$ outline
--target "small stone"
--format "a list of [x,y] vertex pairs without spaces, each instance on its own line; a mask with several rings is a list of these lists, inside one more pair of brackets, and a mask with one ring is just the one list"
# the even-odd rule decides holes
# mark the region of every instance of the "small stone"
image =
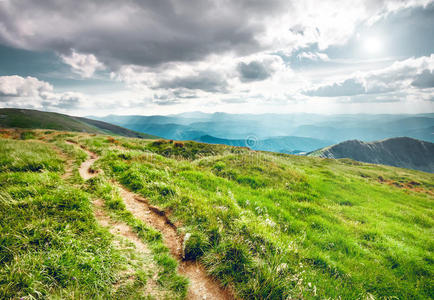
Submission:
[[191,235],[191,233],[186,233],[186,235],[184,237],[182,245],[182,258],[185,259],[185,250],[187,241],[190,239]]

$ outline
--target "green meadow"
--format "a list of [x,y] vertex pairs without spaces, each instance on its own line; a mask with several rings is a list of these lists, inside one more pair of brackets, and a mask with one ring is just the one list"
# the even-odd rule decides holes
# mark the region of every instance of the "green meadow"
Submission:
[[[186,259],[199,261],[211,276],[234,291],[237,297],[248,299],[434,299],[434,212],[434,175],[406,169],[361,163],[346,159],[335,160],[252,151],[244,148],[164,140],[149,140],[78,133],[59,133],[52,131],[30,131],[24,134],[3,134],[0,143],[0,298],[58,298],[169,299],[185,297],[188,281],[177,273],[177,264],[161,241],[161,234],[137,220],[126,208],[112,180],[149,199],[152,204],[165,210],[181,235],[189,233],[190,237],[185,246]],[[96,222],[91,201],[103,198],[107,215],[131,227],[151,250],[146,256],[122,242],[116,242],[118,238]],[[66,139],[81,145],[101,156],[93,168],[104,170],[98,176],[85,182],[78,175],[77,168],[87,155],[78,147],[65,143]],[[68,160],[72,176],[64,177]],[[129,270],[129,280],[124,280],[125,270]]]

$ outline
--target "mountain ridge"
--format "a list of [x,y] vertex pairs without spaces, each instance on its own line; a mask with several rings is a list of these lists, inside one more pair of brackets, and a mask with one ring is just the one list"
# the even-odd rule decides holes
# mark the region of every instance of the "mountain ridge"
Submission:
[[348,158],[367,163],[381,164],[419,170],[427,172],[434,173],[434,143],[423,141],[408,137],[397,137],[371,142],[366,142],[358,140],[350,140],[320,149],[307,154],[307,156],[313,156],[338,159],[343,158]]
[[145,138],[154,139],[158,138],[157,136],[149,135],[145,133],[138,132],[113,124],[102,121],[79,117],[53,112],[48,112],[28,109],[12,108],[0,108],[0,128],[16,128],[39,129],[49,129],[93,133],[117,135],[128,137]]
[[[387,115],[383,114],[373,115],[368,114],[352,115],[347,114],[339,115],[299,114],[237,114],[219,113],[209,114],[196,112],[173,115],[159,116],[121,116],[111,115],[103,117],[91,117],[96,119],[108,122],[134,130],[164,137],[164,138],[181,140],[199,138],[206,135],[228,139],[243,140],[252,135],[260,139],[288,136],[305,137],[331,141],[333,145],[353,138],[365,141],[370,141],[401,136],[407,136],[418,139],[434,142],[434,114],[394,114]],[[192,136],[190,132],[200,132],[200,135]],[[300,149],[308,152],[308,149]]]

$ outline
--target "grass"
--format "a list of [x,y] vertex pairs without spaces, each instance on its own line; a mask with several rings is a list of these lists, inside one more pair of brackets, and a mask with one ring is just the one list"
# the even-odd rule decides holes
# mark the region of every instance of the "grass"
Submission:
[[[98,225],[93,214],[91,200],[95,195],[85,191],[82,186],[62,180],[60,176],[64,171],[62,159],[58,157],[51,145],[36,141],[28,141],[0,139],[0,299],[7,299],[131,299],[151,299],[153,294],[158,296],[165,295],[170,299],[183,297],[182,292],[173,291],[160,285],[152,291],[146,284],[153,279],[156,270],[149,269],[149,264],[153,259],[137,253],[134,248],[123,240],[113,236],[105,229]],[[71,159],[83,159],[83,152],[64,144],[64,146]]]
[[166,288],[174,292],[174,296],[182,298],[186,296],[188,284],[187,279],[177,274],[178,263],[170,254],[168,248],[164,245],[161,233],[145,224],[141,221],[133,216],[126,208],[121,198],[117,189],[111,185],[103,174],[89,180],[88,185],[88,191],[100,198],[104,199],[106,207],[114,218],[116,218],[128,224],[149,247],[152,252],[155,261],[161,269],[158,273],[158,277],[157,282]]
[[[284,299],[291,298],[324,299],[432,299],[434,290],[433,223],[434,175],[417,171],[360,163],[349,160],[335,160],[257,152],[241,148],[185,142],[181,144],[165,140],[151,141],[118,137],[114,140],[104,136],[73,133],[67,136],[56,136],[50,141],[60,147],[65,139],[74,140],[100,155],[98,166],[104,170],[104,174],[88,182],[80,196],[104,198],[107,210],[116,218],[130,225],[152,249],[153,260],[161,267],[162,286],[182,296],[185,291],[185,281],[175,273],[176,264],[162,245],[159,233],[139,222],[126,210],[110,180],[115,179],[132,190],[148,198],[154,204],[171,212],[171,220],[182,224],[179,230],[189,236],[185,250],[187,258],[200,261],[211,275],[219,279],[222,284],[233,287],[238,296],[251,299]],[[50,176],[56,179],[63,169],[56,166],[55,154],[41,150],[38,164],[44,166],[43,171],[25,171],[26,176]],[[27,164],[6,159],[15,153],[8,149],[0,160],[4,180],[9,181]],[[8,188],[7,193],[22,200],[31,197],[41,187],[37,184],[24,192],[18,183]],[[17,149],[34,142],[7,140]],[[80,152],[71,148],[71,156],[80,157]],[[28,255],[25,249],[21,255]]]
[[56,113],[45,112],[33,110],[17,109],[9,109],[5,108],[0,110],[1,117],[0,126],[6,128],[16,128],[49,129],[58,130],[83,131],[91,133],[101,133],[98,129],[68,116]]
[[[125,185],[151,199],[154,203],[172,212],[172,218],[184,223],[183,231],[202,237],[196,242],[198,250],[193,256],[203,262],[210,273],[220,279],[223,284],[233,285],[239,296],[276,299],[290,297],[321,298],[383,298],[387,297],[427,299],[433,297],[433,245],[432,234],[433,218],[432,207],[433,175],[415,171],[363,164],[347,160],[339,161],[252,152],[228,147],[211,145],[184,146],[182,153],[169,142],[154,142],[139,146],[130,141],[125,150],[107,148],[104,142],[98,143],[92,139],[83,138],[82,142],[104,155],[100,163],[105,171]],[[415,183],[418,189],[400,187],[382,182],[380,176],[392,182]]]

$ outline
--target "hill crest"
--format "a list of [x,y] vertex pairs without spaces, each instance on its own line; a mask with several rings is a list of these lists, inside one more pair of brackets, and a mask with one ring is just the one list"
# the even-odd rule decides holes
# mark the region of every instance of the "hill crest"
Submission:
[[307,156],[316,156],[326,158],[348,158],[363,162],[388,165],[393,166],[413,169],[434,173],[434,144],[426,141],[423,141],[408,137],[397,137],[371,142],[365,142],[358,140],[350,140],[331,146],[311,152]]
[[155,139],[158,136],[149,135],[144,133],[140,133],[123,127],[105,122],[81,117],[70,116],[65,114],[26,109],[10,108],[0,108],[0,128],[16,128],[39,129],[47,129],[82,132],[104,134],[117,135],[129,137]]

